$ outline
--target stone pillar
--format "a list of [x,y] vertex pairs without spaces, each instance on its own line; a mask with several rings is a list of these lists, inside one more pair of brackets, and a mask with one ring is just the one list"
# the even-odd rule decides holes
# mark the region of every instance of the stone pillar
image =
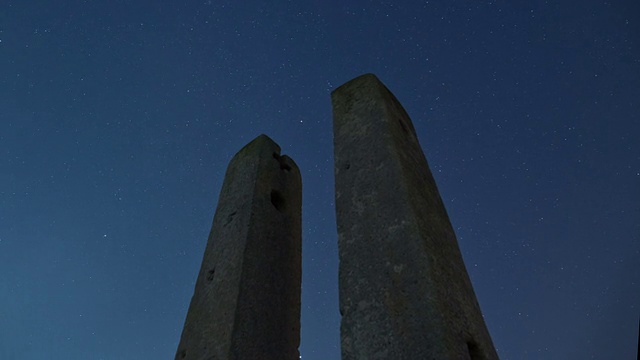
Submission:
[[175,359],[186,360],[299,359],[301,282],[301,177],[297,165],[288,156],[281,156],[279,146],[265,135],[260,135],[237,153],[228,166],[206,248]]
[[453,229],[409,117],[394,95],[373,74],[366,74],[344,84],[332,93],[334,132],[336,206],[339,252],[339,292],[341,320],[341,342],[342,360],[465,359],[497,359],[497,355],[485,324],[463,261]]

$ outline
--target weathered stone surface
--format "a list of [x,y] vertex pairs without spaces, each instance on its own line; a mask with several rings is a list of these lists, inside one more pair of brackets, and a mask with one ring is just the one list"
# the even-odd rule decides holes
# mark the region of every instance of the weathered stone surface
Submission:
[[227,169],[207,245],[175,359],[186,360],[299,359],[301,268],[301,180],[299,169],[292,159],[280,155],[280,147],[266,136],[261,135],[243,148],[233,157]]
[[371,73],[347,82],[332,93],[334,128],[336,207],[339,249],[339,284],[342,360],[409,359],[498,359],[486,327],[461,255],[454,232],[408,115],[392,93]]

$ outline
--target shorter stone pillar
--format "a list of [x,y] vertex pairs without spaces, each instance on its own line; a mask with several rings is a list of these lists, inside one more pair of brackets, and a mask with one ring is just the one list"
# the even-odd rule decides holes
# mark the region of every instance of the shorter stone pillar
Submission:
[[176,355],[175,360],[225,360],[262,359],[267,360],[299,360],[301,281],[301,177],[297,165],[288,156],[281,156],[279,146],[265,135],[260,135],[237,153],[228,166],[201,266]]

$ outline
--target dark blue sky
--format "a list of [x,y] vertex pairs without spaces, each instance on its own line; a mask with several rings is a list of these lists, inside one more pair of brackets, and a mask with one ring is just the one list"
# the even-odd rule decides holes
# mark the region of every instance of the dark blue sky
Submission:
[[333,162],[330,90],[360,74],[373,71],[396,95],[412,118],[450,216],[490,332],[502,359],[632,359],[637,349],[640,288],[640,4],[636,1],[373,1],[280,1],[271,6],[262,1],[222,2],[211,0],[173,2],[141,1],[4,0],[0,6],[0,359],[170,359],[175,354],[228,160],[259,133],[269,134],[298,164],[303,176],[303,262],[302,359],[339,359],[339,319],[337,293],[337,240],[333,202]]

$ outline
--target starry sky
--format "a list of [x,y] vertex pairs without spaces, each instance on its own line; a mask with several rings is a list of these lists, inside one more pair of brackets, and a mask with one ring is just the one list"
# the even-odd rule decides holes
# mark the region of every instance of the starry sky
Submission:
[[449,214],[490,333],[502,359],[635,359],[640,309],[640,4],[636,1],[334,1],[245,1],[4,0],[0,6],[0,359],[173,359],[180,336],[227,164],[240,148],[261,133],[269,134],[300,167],[303,180],[303,267],[301,357],[310,360],[339,359],[338,264],[334,202],[331,91],[350,79],[367,72],[375,73],[401,101],[412,119]]

